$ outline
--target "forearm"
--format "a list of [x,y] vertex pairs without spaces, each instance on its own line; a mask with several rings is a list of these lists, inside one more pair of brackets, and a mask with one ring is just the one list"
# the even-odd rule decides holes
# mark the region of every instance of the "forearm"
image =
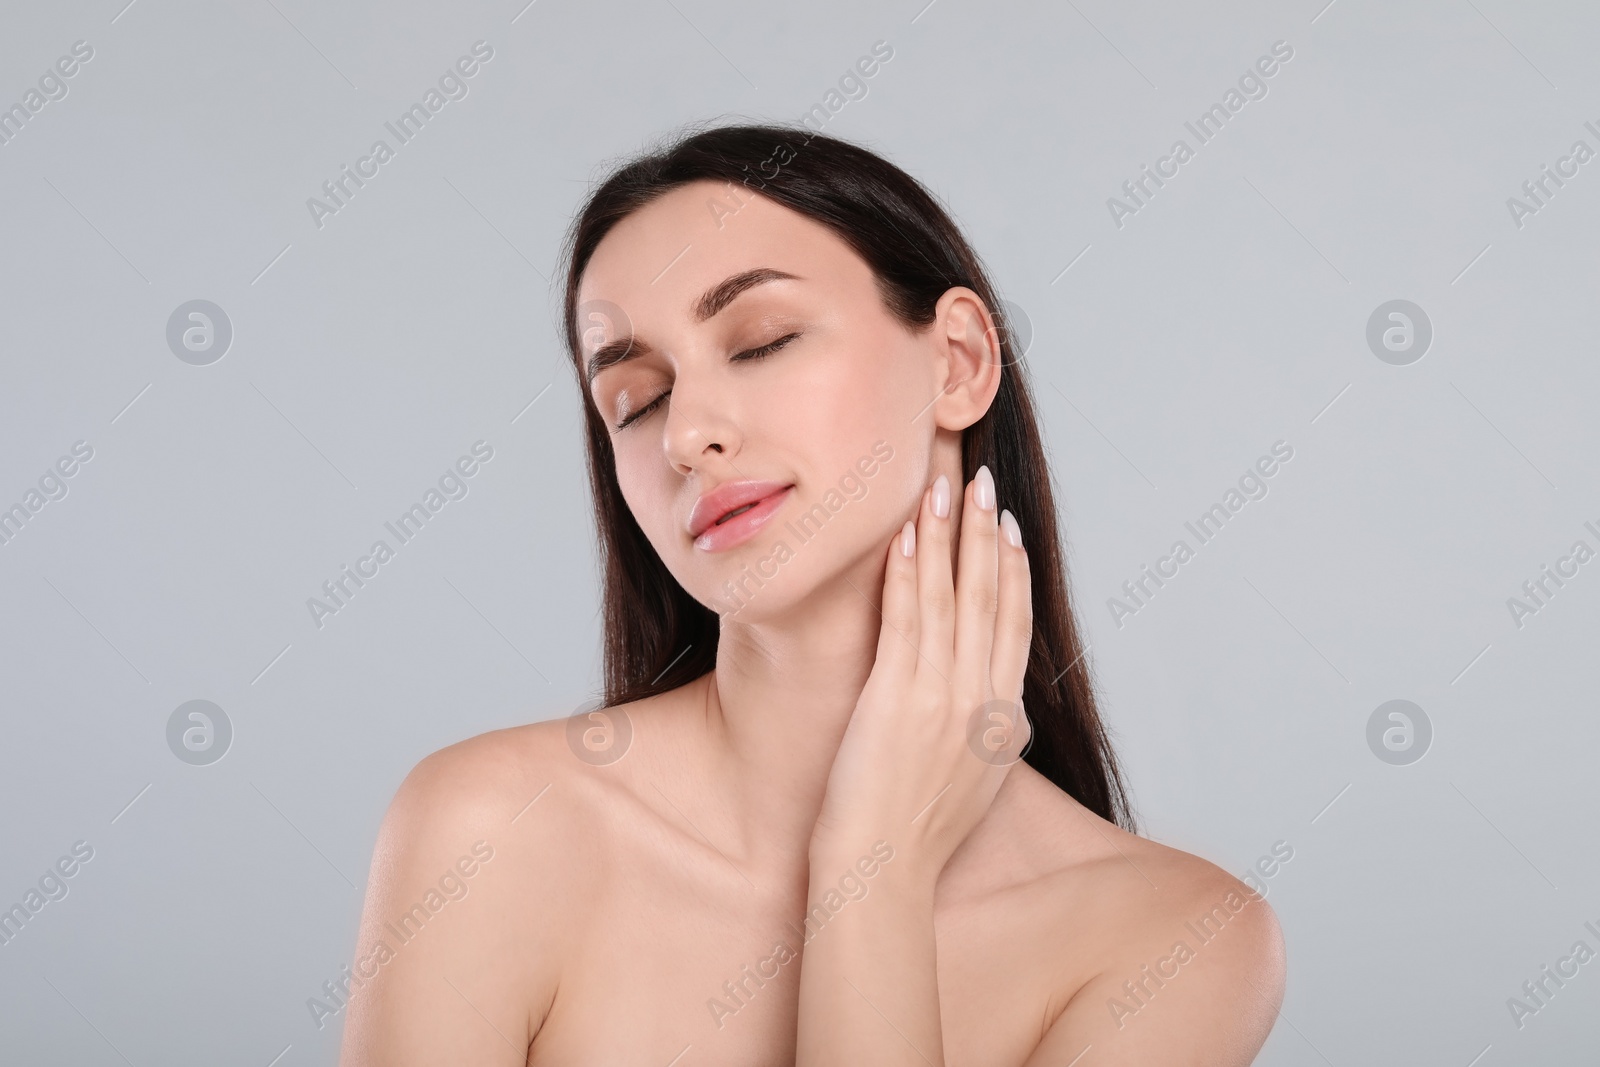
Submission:
[[[944,1062],[936,974],[936,949],[933,919],[933,893],[936,873],[917,868],[909,856],[888,850],[893,859],[879,864],[871,877],[861,877],[862,858],[839,849],[812,855],[799,1001],[796,1067],[829,1067],[842,1063],[869,1063],[886,1067],[942,1067]],[[861,895],[855,899],[841,891],[841,881]]]

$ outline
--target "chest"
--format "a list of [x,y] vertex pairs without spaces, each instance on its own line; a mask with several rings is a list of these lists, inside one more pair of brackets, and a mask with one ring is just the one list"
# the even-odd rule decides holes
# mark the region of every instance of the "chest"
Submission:
[[[529,1062],[536,1067],[603,1062],[633,1062],[666,1065],[786,1065],[794,1063],[801,975],[807,944],[830,936],[826,925],[806,924],[803,890],[767,896],[745,882],[713,890],[703,881],[690,888],[641,879],[629,889],[597,903],[572,958],[564,961],[559,991],[534,1042]],[[941,1016],[947,1065],[1020,1064],[1041,1038],[1062,969],[1060,959],[1023,914],[1000,903],[937,907],[935,917]]]

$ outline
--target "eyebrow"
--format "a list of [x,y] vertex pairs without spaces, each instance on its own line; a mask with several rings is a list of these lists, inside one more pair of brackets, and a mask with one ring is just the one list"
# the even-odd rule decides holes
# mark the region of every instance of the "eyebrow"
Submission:
[[[800,280],[797,276],[772,268],[755,268],[729,277],[707,290],[690,308],[696,322],[705,322],[722,311],[746,290],[768,282],[783,280]],[[646,343],[628,335],[603,344],[590,357],[587,364],[587,378],[591,383],[599,373],[613,366],[652,353],[653,349]]]
[[799,280],[794,276],[780,270],[769,268],[756,268],[730,277],[707,291],[694,306],[694,314],[697,321],[703,322],[716,315],[746,290],[758,285],[777,280]]

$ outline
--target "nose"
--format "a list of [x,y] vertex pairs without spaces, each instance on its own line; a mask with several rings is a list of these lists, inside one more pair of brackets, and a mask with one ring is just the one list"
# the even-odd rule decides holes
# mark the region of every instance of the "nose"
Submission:
[[705,467],[714,455],[725,461],[734,459],[743,443],[729,391],[733,383],[709,373],[680,367],[667,406],[664,432],[664,448],[668,461],[679,474],[687,476]]

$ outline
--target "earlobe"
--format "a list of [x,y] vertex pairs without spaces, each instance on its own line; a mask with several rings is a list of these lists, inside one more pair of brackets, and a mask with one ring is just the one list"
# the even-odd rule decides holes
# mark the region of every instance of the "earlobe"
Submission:
[[1001,371],[1001,356],[996,325],[992,316],[977,293],[967,287],[954,287],[942,295],[936,307],[933,334],[942,366],[942,393],[933,407],[936,424],[947,430],[962,430],[978,421],[986,413],[998,390]]

